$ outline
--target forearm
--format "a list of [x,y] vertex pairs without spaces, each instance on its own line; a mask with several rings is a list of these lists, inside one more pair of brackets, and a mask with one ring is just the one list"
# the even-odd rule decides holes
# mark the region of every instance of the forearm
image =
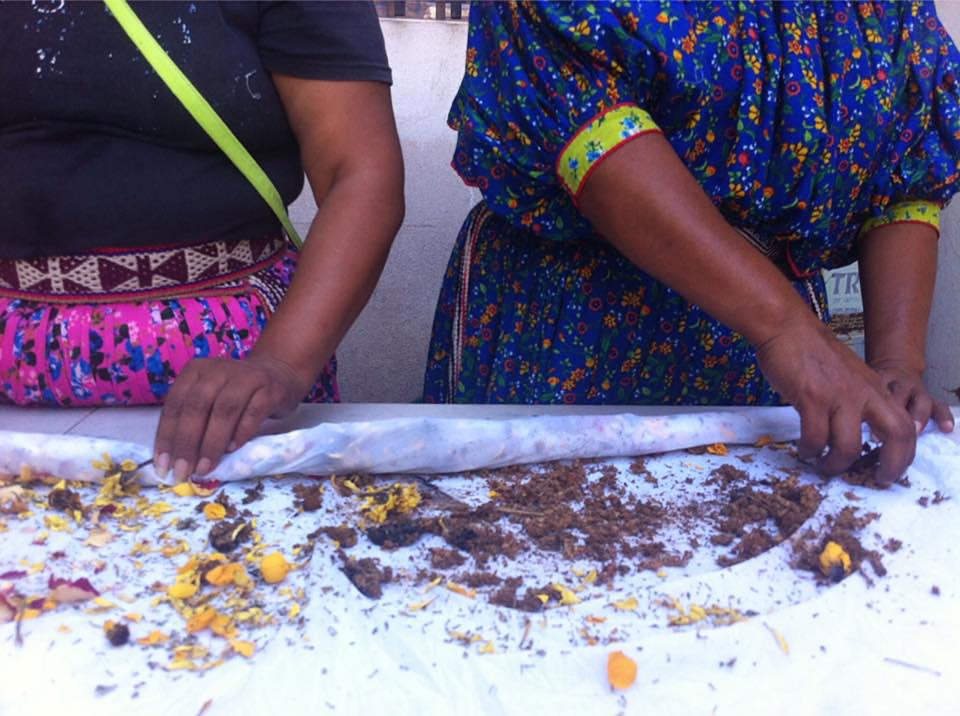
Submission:
[[927,327],[932,301],[936,272],[937,250],[937,235],[932,227],[915,223],[893,223],[874,229],[862,238],[859,247],[859,271],[864,310],[866,354],[868,363],[875,365],[897,364],[920,374],[925,368],[924,357]]
[[253,356],[273,358],[285,362],[309,386],[320,372],[368,300],[382,271],[391,243],[403,217],[402,178],[397,171],[370,171],[356,173],[334,182],[329,189],[310,228],[291,286],[276,312],[270,319],[253,352]]
[[794,321],[814,318],[784,275],[730,226],[697,183],[662,135],[649,134],[632,141],[605,160],[587,181],[581,196],[581,209],[597,230],[634,264],[705,309],[718,320],[744,334],[753,345],[761,345]]

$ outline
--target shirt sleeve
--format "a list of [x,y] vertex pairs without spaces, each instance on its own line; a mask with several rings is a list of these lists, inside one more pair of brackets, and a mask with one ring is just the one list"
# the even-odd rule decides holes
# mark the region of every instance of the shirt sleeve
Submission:
[[378,18],[371,2],[280,2],[261,3],[258,43],[261,59],[267,70],[302,78],[341,81],[374,81],[390,84],[392,79]]
[[940,210],[960,188],[960,93],[957,76],[960,69],[960,54],[937,16],[934,4],[930,2],[900,5],[901,11],[910,15],[902,25],[900,50],[907,56],[905,92],[894,100],[900,107],[896,138],[874,179],[871,197],[872,212],[862,223],[861,234],[887,224],[907,222],[927,224],[939,233]]
[[449,116],[448,124],[459,132],[453,166],[466,183],[479,188],[492,211],[533,232],[549,238],[570,238],[590,231],[589,223],[578,213],[576,202],[592,170],[621,146],[640,135],[661,131],[645,108],[657,63],[655,53],[633,34],[638,18],[611,3],[509,3],[472,3],[465,75]]

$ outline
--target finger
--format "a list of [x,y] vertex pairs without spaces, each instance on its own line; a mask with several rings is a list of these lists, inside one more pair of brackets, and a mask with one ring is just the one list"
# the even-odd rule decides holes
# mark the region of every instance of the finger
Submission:
[[798,405],[797,408],[801,418],[801,437],[798,443],[798,454],[803,459],[810,459],[819,458],[827,444],[829,437],[829,416],[825,409],[821,408]]
[[934,401],[925,390],[915,388],[912,392],[906,406],[913,419],[917,435],[924,430],[932,414]]
[[861,410],[844,407],[840,407],[830,417],[829,453],[819,461],[817,466],[820,473],[827,476],[833,476],[843,473],[860,457],[862,441]]
[[154,463],[155,469],[162,479],[167,473],[171,465],[171,454],[176,435],[178,423],[186,397],[190,395],[194,387],[196,378],[192,363],[188,363],[165,397],[154,441]]
[[199,458],[195,471],[197,475],[206,475],[216,466],[232,441],[238,424],[252,396],[256,392],[258,385],[249,381],[242,381],[236,384],[228,384],[215,398],[201,443],[199,451]]
[[945,403],[938,401],[933,401],[932,416],[938,427],[943,433],[948,433],[953,431],[955,423],[953,415],[950,409]]
[[187,397],[183,401],[178,418],[176,432],[171,452],[175,480],[180,481],[186,480],[193,475],[198,461],[201,441],[206,432],[212,407],[225,382],[221,373],[214,377],[208,374],[202,381],[198,381]]
[[871,428],[882,442],[879,454],[879,462],[876,475],[877,481],[882,484],[890,484],[901,477],[914,458],[917,437],[914,424],[909,413],[887,401],[878,401],[867,404],[865,417]]
[[270,416],[274,409],[275,400],[271,399],[270,391],[263,386],[251,396],[237,424],[233,437],[233,442],[237,449],[256,435],[264,421]]

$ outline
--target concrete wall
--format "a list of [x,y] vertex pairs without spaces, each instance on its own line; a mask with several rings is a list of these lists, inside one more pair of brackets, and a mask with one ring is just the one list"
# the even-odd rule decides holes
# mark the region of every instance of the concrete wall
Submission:
[[[938,272],[934,304],[930,320],[927,347],[928,370],[925,379],[929,390],[943,399],[948,399],[955,403],[960,402],[960,395],[954,395],[949,391],[960,387],[960,235],[960,199],[954,199],[942,216]],[[960,42],[960,3],[941,1],[936,2],[939,16],[955,42]]]
[[[461,77],[466,37],[465,23],[386,19],[381,22],[394,74],[393,98],[406,165],[407,215],[376,293],[338,351],[343,399],[350,402],[410,402],[419,397],[435,300],[453,241],[467,211],[478,200],[478,193],[463,186],[449,166],[455,139],[454,132],[447,128],[444,119]],[[944,214],[938,281],[928,345],[928,386],[944,398],[948,390],[960,385],[960,312],[957,305],[960,294],[960,201],[955,202]],[[960,3],[939,2],[938,7],[944,22],[954,38],[960,38]],[[292,208],[294,222],[304,234],[315,209],[307,191]]]

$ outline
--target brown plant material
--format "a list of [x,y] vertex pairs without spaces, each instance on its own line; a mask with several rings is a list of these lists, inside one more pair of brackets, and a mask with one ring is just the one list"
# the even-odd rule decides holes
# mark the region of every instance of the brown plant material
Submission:
[[212,547],[218,552],[229,553],[235,550],[252,536],[252,531],[249,524],[242,520],[231,521],[226,519],[216,522],[211,528],[209,534],[209,541]]
[[341,552],[342,564],[341,570],[362,594],[372,599],[379,599],[382,595],[382,586],[393,580],[393,573],[391,567],[381,567],[378,560],[371,558],[355,559],[347,556]]
[[868,562],[877,576],[886,576],[886,570],[879,552],[866,549],[856,534],[878,517],[878,513],[868,513],[859,517],[857,507],[847,506],[835,515],[825,515],[823,527],[819,530],[809,529],[803,531],[793,542],[794,557],[793,562],[794,567],[814,573],[820,582],[825,583],[832,581],[829,575],[825,575],[822,570],[820,557],[829,542],[837,543],[849,556],[851,565],[850,573],[860,571],[869,583],[870,579],[862,570],[862,563]]
[[77,512],[82,512],[83,506],[78,494],[68,488],[64,487],[51,490],[47,498],[48,504],[51,508],[71,515]]

